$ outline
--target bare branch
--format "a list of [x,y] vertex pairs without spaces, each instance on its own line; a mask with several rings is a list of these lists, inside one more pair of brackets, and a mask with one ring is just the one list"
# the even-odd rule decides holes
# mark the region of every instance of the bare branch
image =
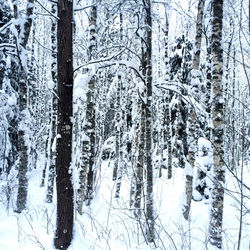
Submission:
[[[57,19],[58,21],[59,19],[59,18],[46,8],[37,0],[35,0],[41,7],[53,17]],[[55,3],[52,1],[51,1],[51,2]]]

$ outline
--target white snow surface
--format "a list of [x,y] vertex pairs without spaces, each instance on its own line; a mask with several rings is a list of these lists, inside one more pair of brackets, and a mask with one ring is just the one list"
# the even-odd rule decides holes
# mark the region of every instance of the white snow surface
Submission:
[[[102,162],[101,170],[97,176],[98,184],[95,196],[90,207],[84,206],[83,211],[83,215],[75,214],[74,227],[74,237],[71,246],[67,249],[72,250],[92,249],[97,250],[111,249],[112,250],[139,249],[144,250],[151,249],[191,249],[195,250],[202,249],[207,249],[211,250],[215,249],[207,243],[209,215],[210,206],[201,202],[192,202],[191,214],[190,221],[186,221],[182,215],[182,208],[184,200],[185,180],[185,169],[173,168],[173,179],[167,180],[167,170],[162,170],[163,176],[160,178],[155,178],[154,193],[154,203],[156,219],[155,223],[156,233],[156,241],[157,248],[152,245],[147,245],[141,232],[140,225],[133,216],[133,211],[129,208],[130,186],[131,182],[129,178],[125,175],[122,181],[120,199],[114,199],[115,184],[112,180],[113,163],[111,160]],[[55,196],[52,204],[45,204],[46,187],[40,187],[40,183],[45,159],[40,155],[38,168],[33,170],[29,176],[29,184],[27,209],[22,214],[17,214],[13,212],[13,207],[15,203],[16,194],[12,194],[9,210],[4,203],[4,195],[1,191],[0,210],[0,250],[36,250],[40,249],[53,250],[53,238],[55,229],[56,209]],[[238,194],[231,195],[227,192],[225,193],[223,235],[223,249],[234,250],[238,240],[239,218],[238,204],[235,198],[239,199]],[[243,224],[242,235],[241,250],[248,249],[249,243],[249,224]],[[227,175],[226,187],[230,190],[234,190],[238,191],[238,187],[234,177]],[[244,166],[244,179],[249,182],[250,174],[248,169]],[[244,216],[244,222],[250,222],[250,218],[249,213]],[[244,205],[249,208],[249,201],[245,200]]]
[[90,78],[91,77],[87,74],[78,74],[74,81],[74,85],[73,98],[74,102],[78,99],[80,99],[85,102],[87,100],[87,96],[86,96],[88,89],[88,85]]

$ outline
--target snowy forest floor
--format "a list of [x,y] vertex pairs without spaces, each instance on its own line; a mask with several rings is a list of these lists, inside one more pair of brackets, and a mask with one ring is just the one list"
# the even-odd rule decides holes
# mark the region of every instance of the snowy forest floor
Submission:
[[[90,206],[84,206],[83,215],[75,215],[74,238],[69,250],[92,249],[96,250],[109,249],[113,250],[138,249],[192,249],[196,250],[213,249],[208,243],[209,205],[202,202],[192,202],[191,217],[189,223],[182,217],[182,209],[185,179],[184,170],[179,168],[174,169],[172,179],[167,179],[167,173],[163,171],[163,177],[155,179],[154,193],[156,217],[155,225],[156,233],[156,246],[146,244],[141,228],[145,222],[136,220],[129,207],[130,187],[130,178],[123,177],[121,188],[120,199],[114,199],[115,185],[112,179],[113,162],[103,161],[96,194]],[[10,197],[10,205],[7,209],[3,194],[1,194],[0,211],[0,250],[35,250],[42,249],[47,250],[54,249],[53,242],[56,214],[55,196],[52,204],[45,203],[46,188],[40,186],[42,171],[38,165],[37,168],[30,173],[29,178],[28,205],[26,210],[20,214],[13,212],[13,207],[15,196]],[[240,220],[239,204],[240,198],[238,184],[233,177],[228,174],[226,180],[226,188],[231,192],[225,191],[223,227],[223,249],[233,250],[237,249]],[[240,249],[245,250],[250,249],[250,202],[246,199],[243,204],[247,209],[243,217],[241,244]],[[250,176],[249,169],[245,166],[244,178],[249,184]],[[39,164],[43,165],[42,159]],[[249,195],[249,191],[245,195]]]

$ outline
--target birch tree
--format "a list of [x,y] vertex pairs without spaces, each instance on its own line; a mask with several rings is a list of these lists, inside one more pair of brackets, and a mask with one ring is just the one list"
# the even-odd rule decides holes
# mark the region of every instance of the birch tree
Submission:
[[14,16],[17,22],[16,28],[17,30],[17,48],[20,65],[19,70],[19,97],[18,101],[19,105],[18,137],[18,152],[19,156],[18,177],[18,189],[16,207],[16,212],[20,213],[26,206],[27,197],[28,181],[27,177],[28,165],[28,156],[29,138],[30,114],[28,108],[28,102],[27,98],[28,89],[27,82],[28,70],[26,62],[27,62],[27,53],[26,48],[28,41],[31,29],[32,23],[34,4],[34,0],[27,0],[26,13],[23,21],[18,10],[17,1],[13,0]]
[[147,231],[147,239],[150,243],[154,241],[154,219],[153,196],[153,172],[152,155],[153,151],[152,146],[152,130],[151,132],[152,126],[152,86],[152,27],[151,4],[151,0],[146,0],[144,4],[145,12],[145,21],[146,29],[145,33],[146,35],[145,39],[146,43],[145,60],[146,87],[147,95],[146,94],[145,114],[145,121],[146,119],[145,128],[145,137],[146,143],[145,147],[146,153],[146,194],[147,192],[146,201],[146,209]]
[[[87,102],[86,121],[86,125],[84,128],[89,140],[88,139],[89,145],[85,148],[88,148],[88,165],[87,170],[88,168],[87,181],[86,198],[89,204],[92,197],[94,181],[94,172],[95,146],[95,110],[94,93],[95,87],[96,77],[94,74],[88,84]],[[97,7],[95,4],[91,7],[90,20],[90,32],[89,55],[89,60],[96,59],[97,41],[97,34],[96,30],[97,18]]]
[[[0,90],[1,108],[0,115],[2,118],[0,123],[1,131],[0,141],[2,142],[2,147],[0,151],[0,174],[9,174],[12,167],[16,164],[18,155],[17,148],[18,145],[17,140],[17,131],[18,113],[17,111],[18,107],[16,101],[18,94],[18,69],[17,61],[14,56],[11,56],[15,49],[15,45],[13,43],[13,35],[10,31],[10,23],[13,17],[11,11],[9,4],[4,0],[0,2],[0,27],[1,31],[0,36],[0,44],[2,45],[0,49]],[[7,101],[9,97],[10,98],[15,101],[11,103],[11,104]]]
[[[51,17],[51,48],[52,52],[51,59],[51,69],[52,83],[51,81],[52,98],[51,113],[50,136],[49,141],[50,139],[50,155],[49,166],[48,181],[46,199],[48,203],[51,203],[53,198],[54,181],[55,177],[56,152],[55,144],[56,136],[56,132],[57,126],[56,128],[57,116],[57,84],[56,61],[57,57],[56,50],[57,49],[56,42],[56,21],[54,17]],[[56,12],[57,6],[53,3],[52,2],[51,9],[51,13],[56,14]]]
[[214,183],[212,195],[212,203],[210,219],[209,231],[210,243],[220,249],[222,248],[222,227],[223,211],[224,191],[225,173],[223,157],[224,155],[223,146],[224,124],[224,104],[222,83],[223,71],[223,61],[222,38],[223,5],[223,0],[212,0],[212,11],[213,15],[212,22],[212,74],[213,96],[213,106],[212,111],[213,127],[214,125],[213,131],[214,157],[213,155],[214,165]]
[[[189,215],[192,197],[193,170],[195,161],[195,154],[197,153],[198,127],[198,121],[194,107],[192,107],[189,116],[189,133],[188,137],[189,141],[188,154],[188,164],[186,167],[186,203],[184,206],[184,210],[183,214],[185,219],[188,219]],[[197,100],[199,95],[199,87],[200,82],[201,74],[199,70],[200,58],[201,49],[202,29],[203,14],[204,10],[205,0],[199,0],[198,5],[198,10],[196,24],[196,30],[195,43],[193,61],[193,68],[191,72],[191,88],[192,88],[195,100]]]

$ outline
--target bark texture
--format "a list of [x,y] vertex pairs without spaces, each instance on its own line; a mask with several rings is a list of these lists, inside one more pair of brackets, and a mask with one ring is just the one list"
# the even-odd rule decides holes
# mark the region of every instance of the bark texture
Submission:
[[[28,87],[27,84],[27,70],[26,65],[21,64],[24,62],[23,58],[26,57],[26,47],[29,37],[32,24],[32,19],[34,4],[34,0],[28,0],[26,8],[26,15],[23,27],[17,26],[18,36],[20,40],[20,47],[18,48],[19,58],[22,57],[22,61],[20,58],[19,85],[19,97],[18,101],[19,109],[18,139],[19,168],[18,169],[18,189],[16,207],[16,212],[20,213],[26,207],[27,197],[28,181],[27,177],[28,165],[28,143],[29,137],[27,129],[29,120],[30,119],[29,114],[27,102]],[[15,4],[14,11],[16,8],[15,15],[17,19],[18,17],[17,6]]]
[[135,202],[134,200],[135,216],[139,217],[141,213],[141,202],[143,191],[143,170],[144,162],[145,142],[145,105],[143,102],[141,105],[141,113],[140,126],[138,126],[140,129],[137,128],[137,140],[139,140],[138,147],[138,158],[136,163],[135,178]]
[[147,229],[146,233],[148,242],[154,242],[154,219],[153,196],[153,175],[152,152],[153,154],[152,145],[152,103],[152,27],[151,4],[151,0],[146,0],[145,8],[146,12],[145,22],[146,26],[146,33],[145,31],[146,37],[146,60],[145,64],[147,95],[145,114],[146,118],[145,128],[146,150],[146,184],[147,182],[146,189],[146,213]]
[[223,156],[224,156],[223,146],[224,124],[224,104],[222,83],[223,71],[223,52],[221,44],[222,40],[222,31],[223,9],[223,0],[212,0],[212,10],[213,14],[212,25],[212,70],[213,98],[213,103],[212,116],[214,128],[213,131],[214,157],[214,184],[212,196],[212,204],[209,231],[210,243],[220,249],[222,248],[222,228],[223,210],[224,190],[223,185],[225,181],[225,176]]
[[[94,181],[94,173],[93,166],[94,168],[95,146],[95,110],[94,91],[96,83],[96,78],[97,77],[93,76],[90,81],[88,85],[87,102],[87,111],[86,115],[87,123],[84,129],[85,129],[86,133],[89,138],[88,155],[88,166],[87,183],[87,187],[86,194],[87,204],[90,204],[92,197]],[[93,5],[91,9],[90,24],[90,35],[89,56],[89,60],[95,59],[96,55],[97,44],[96,37],[96,31],[97,13],[97,9],[96,5]]]
[[70,244],[72,239],[73,221],[73,190],[71,178],[71,167],[72,139],[72,123],[71,119],[73,111],[73,104],[72,100],[73,94],[73,54],[72,43],[73,9],[73,1],[69,0],[58,1],[58,14],[57,39],[58,57],[57,61],[58,73],[58,130],[56,150],[57,151],[56,166],[56,176],[57,198],[57,220],[56,231],[54,240],[54,244],[57,249],[66,249]]
[[[56,133],[57,125],[56,127],[57,117],[57,87],[56,60],[56,56],[57,58],[56,51],[56,22],[55,18],[52,18],[51,35],[51,41],[52,57],[51,70],[52,80],[54,84],[51,109],[51,128],[50,146],[50,163],[49,168],[48,179],[47,192],[46,199],[48,203],[51,203],[53,199],[54,182],[55,176],[56,153],[56,151],[53,147],[54,140],[56,139]],[[51,13],[56,14],[56,9],[57,9],[55,4],[52,4],[51,9]]]
[[[10,94],[11,91],[18,92],[18,72],[17,68],[18,66],[16,62],[14,57],[9,55],[9,50],[13,52],[14,48],[9,48],[0,51],[0,90],[4,90],[5,92]],[[6,117],[8,121],[8,133],[6,130],[5,143],[7,138],[8,138],[11,144],[11,148],[6,158],[2,155],[2,163],[0,167],[0,175],[4,173],[8,175],[10,171],[15,164],[18,157],[17,146],[18,148],[17,133],[17,125],[18,121],[17,112],[17,104],[13,108],[13,115]],[[0,3],[0,28],[4,27],[12,18],[11,10],[8,2],[2,0]],[[9,27],[8,27],[0,33],[0,44],[8,44],[13,43],[13,35],[12,35]],[[11,88],[4,87],[4,83],[6,79],[9,79]],[[7,69],[7,61],[10,56],[11,64]],[[3,126],[0,130],[2,131]]]
[[[189,136],[188,158],[188,162],[190,164],[185,167],[189,168],[186,175],[186,202],[184,208],[183,214],[185,219],[188,220],[191,206],[192,195],[193,175],[192,173],[193,171],[195,160],[195,155],[197,152],[198,128],[199,130],[198,121],[194,107],[192,107],[189,116]],[[193,60],[193,71],[191,71],[191,86],[194,96],[195,100],[198,101],[199,91],[199,86],[197,83],[202,79],[194,79],[199,77],[199,73],[198,73],[200,61],[200,53],[202,37],[202,33],[203,15],[204,10],[205,0],[199,0],[198,6],[198,10],[196,24],[196,29],[195,44]]]
[[202,37],[203,16],[204,10],[205,0],[199,0],[198,7],[198,11],[196,23],[196,30],[195,43],[193,61],[193,69],[199,70],[200,58],[200,53]]

